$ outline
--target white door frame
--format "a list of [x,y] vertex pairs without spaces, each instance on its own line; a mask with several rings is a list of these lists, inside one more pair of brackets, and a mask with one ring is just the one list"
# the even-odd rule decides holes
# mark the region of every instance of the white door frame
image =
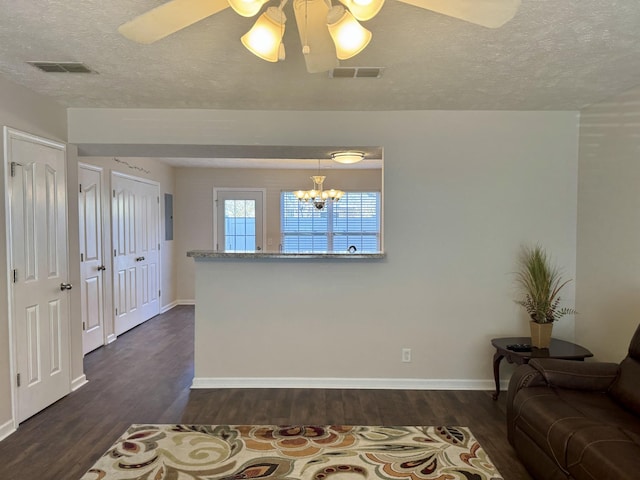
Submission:
[[235,187],[231,188],[221,187],[213,187],[213,241],[212,250],[216,250],[216,246],[218,242],[217,214],[217,207],[218,193],[227,191],[234,192],[239,192],[243,191],[248,192],[256,192],[262,194],[262,239],[263,251],[265,251],[267,246],[266,221],[267,210],[266,206],[267,202],[266,195],[266,188],[257,188],[253,187],[249,188],[239,188]]
[[[111,269],[110,281],[111,295],[111,301],[109,317],[113,327],[113,340],[110,339],[109,344],[117,338],[116,331],[115,297],[114,268],[114,260],[113,253],[114,249],[113,240],[113,213],[112,209],[113,195],[113,180],[114,176],[131,180],[158,187],[158,198],[160,197],[161,191],[161,186],[160,182],[111,170],[109,189],[109,225],[108,234],[110,238],[110,252],[108,252],[110,269]],[[162,207],[158,199],[158,241],[162,246]],[[162,249],[158,249],[158,287],[162,291]],[[160,294],[158,301],[158,313],[162,313],[162,298]]]
[[[7,289],[9,358],[11,405],[13,427],[15,431],[18,427],[18,405],[16,380],[17,350],[16,340],[17,336],[15,321],[14,291],[12,275],[13,255],[13,240],[10,192],[9,184],[11,176],[11,164],[10,139],[14,138],[61,150],[65,155],[65,181],[66,179],[66,144],[41,137],[6,126],[3,128],[4,146],[4,180],[6,248],[7,276]],[[68,333],[68,341],[71,346],[71,336],[70,313],[66,320],[69,324]],[[67,253],[67,272],[69,272],[69,247],[68,238],[65,246]],[[64,208],[68,219],[68,195],[66,195]],[[69,365],[72,365],[71,347],[67,353],[69,357]],[[69,391],[73,390],[71,375],[69,375]]]

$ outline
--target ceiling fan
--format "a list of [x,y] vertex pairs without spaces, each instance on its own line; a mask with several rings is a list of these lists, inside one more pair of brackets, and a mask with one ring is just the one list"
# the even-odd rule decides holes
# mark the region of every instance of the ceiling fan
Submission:
[[[331,0],[292,0],[297,25],[308,73],[324,72],[337,66],[339,61],[355,56],[367,46],[373,35],[358,22],[372,19],[380,10],[385,0],[339,0],[340,5],[332,5]],[[256,16],[269,0],[172,0],[143,14],[120,26],[118,30],[123,36],[140,43],[150,44],[229,7],[244,17]],[[522,0],[398,0],[408,4],[489,28],[498,28],[513,18]],[[242,43],[253,53],[264,60],[276,62],[285,58],[283,39],[286,19],[283,9],[288,0],[280,0],[279,6],[268,7],[260,16],[250,31],[241,38]]]

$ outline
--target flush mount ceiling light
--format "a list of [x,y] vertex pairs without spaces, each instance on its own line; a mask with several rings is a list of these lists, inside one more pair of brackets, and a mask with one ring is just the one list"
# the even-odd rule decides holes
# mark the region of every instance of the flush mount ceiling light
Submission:
[[[293,7],[307,70],[311,73],[325,72],[338,66],[339,61],[351,58],[366,48],[372,38],[372,33],[360,24],[375,17],[383,6],[385,0],[339,0],[340,5],[333,5],[331,0],[292,0]],[[252,17],[258,14],[270,0],[172,0],[147,12],[120,26],[118,30],[124,36],[134,41],[145,44],[152,43],[229,7],[243,17]],[[398,0],[408,4],[489,28],[498,28],[513,18],[522,0]],[[270,62],[284,61],[285,51],[282,41],[285,29],[286,17],[283,10],[289,0],[280,0],[279,6],[268,7],[251,28],[241,39],[243,45],[258,57]]]
[[337,152],[331,153],[331,158],[335,161],[342,164],[352,164],[357,163],[363,160],[365,156],[364,152],[350,151],[345,151],[341,152]]

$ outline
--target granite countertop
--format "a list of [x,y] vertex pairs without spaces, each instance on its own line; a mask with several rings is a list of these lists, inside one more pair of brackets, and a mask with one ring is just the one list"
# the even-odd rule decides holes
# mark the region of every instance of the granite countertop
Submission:
[[382,252],[374,253],[294,253],[272,252],[224,252],[209,250],[192,250],[187,252],[187,257],[191,257],[195,259],[291,259],[351,259],[381,259],[385,258],[386,254]]

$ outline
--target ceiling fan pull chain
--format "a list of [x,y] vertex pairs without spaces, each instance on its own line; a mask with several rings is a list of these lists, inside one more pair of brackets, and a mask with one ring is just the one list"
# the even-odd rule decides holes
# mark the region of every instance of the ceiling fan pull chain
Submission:
[[305,35],[304,44],[302,50],[302,54],[306,55],[310,53],[310,48],[308,44],[308,1],[310,0],[305,0],[305,30],[304,37]]
[[[280,24],[280,44],[278,48],[278,61],[284,61],[286,58],[285,46],[283,42],[284,28],[284,24],[282,21]],[[278,8],[280,12],[281,16],[283,16],[283,9],[286,4],[288,0],[281,0],[280,4]]]

